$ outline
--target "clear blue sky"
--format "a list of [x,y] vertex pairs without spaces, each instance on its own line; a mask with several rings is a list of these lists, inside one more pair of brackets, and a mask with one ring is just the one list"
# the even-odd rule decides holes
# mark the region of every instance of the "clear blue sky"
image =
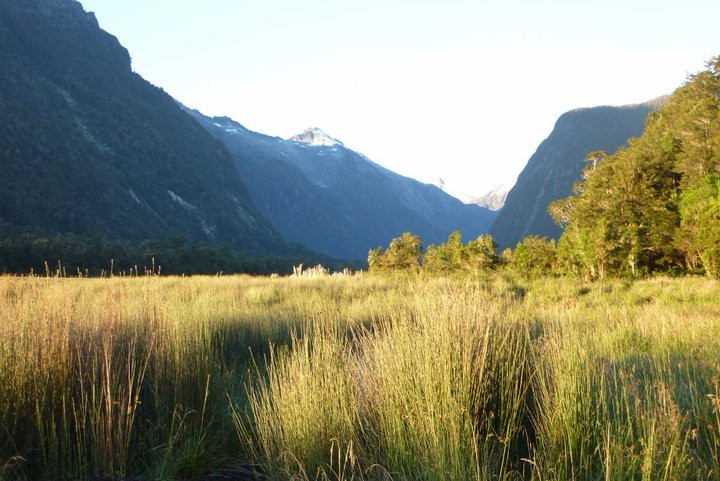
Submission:
[[558,115],[575,107],[636,103],[669,93],[713,56],[720,55],[720,3],[716,0],[595,1],[373,0],[284,0],[81,0],[86,9],[95,12],[102,27],[117,36],[130,51],[134,70],[184,103],[207,114],[231,116],[253,130],[286,138],[315,125],[386,167],[430,183],[443,177],[448,191],[459,196],[480,195],[497,183],[512,183],[539,143],[549,134]]

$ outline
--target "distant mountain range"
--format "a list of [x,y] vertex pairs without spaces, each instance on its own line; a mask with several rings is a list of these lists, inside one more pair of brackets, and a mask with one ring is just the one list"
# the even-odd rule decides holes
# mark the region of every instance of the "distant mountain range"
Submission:
[[116,38],[100,29],[95,17],[74,0],[0,0],[0,165],[0,227],[51,233],[98,234],[117,240],[157,239],[178,236],[190,241],[227,244],[250,253],[288,255],[318,251],[338,258],[366,260],[368,250],[387,243],[405,230],[420,234],[427,243],[443,242],[455,228],[469,238],[488,231],[497,214],[476,205],[466,205],[437,188],[393,173],[351,150],[318,129],[310,129],[288,141],[252,132],[228,118],[209,118],[183,108],[168,95],[133,72],[129,55]]
[[642,135],[648,114],[663,105],[668,97],[662,97],[641,104],[618,107],[605,106],[573,110],[564,114],[558,119],[550,136],[542,142],[518,178],[517,182],[508,194],[504,205],[493,225],[490,232],[501,247],[511,247],[528,235],[538,235],[557,239],[562,232],[547,212],[548,206],[554,201],[571,195],[574,182],[580,181],[586,157],[589,152],[602,150],[611,154],[627,144],[629,139]]
[[284,237],[326,254],[345,259],[366,259],[369,247],[386,246],[391,239],[407,231],[419,234],[427,244],[444,242],[452,231],[459,230],[467,238],[474,238],[488,231],[497,214],[481,206],[465,204],[433,185],[425,184],[395,173],[378,165],[317,128],[308,130],[287,140],[252,132],[230,118],[209,118],[195,111],[190,111],[203,126],[226,146],[235,160],[237,169],[247,184],[254,203]]

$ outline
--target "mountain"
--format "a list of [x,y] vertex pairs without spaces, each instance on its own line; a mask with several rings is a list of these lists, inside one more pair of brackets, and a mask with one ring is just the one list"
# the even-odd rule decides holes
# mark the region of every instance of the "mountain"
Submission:
[[494,187],[488,192],[482,196],[469,199],[468,203],[475,204],[493,211],[498,211],[502,209],[505,203],[510,188],[502,184]]
[[339,141],[330,136],[318,128],[314,127],[315,128],[309,128],[300,134],[299,134],[287,140],[295,142],[302,143],[314,146],[337,146],[335,145],[343,146],[343,144]]
[[505,204],[494,223],[490,232],[501,247],[511,247],[528,235],[536,235],[558,239],[562,231],[554,222],[547,211],[549,204],[556,200],[564,198],[571,194],[574,183],[580,180],[586,156],[589,152],[602,150],[611,154],[627,144],[628,140],[642,134],[648,114],[662,106],[668,97],[662,97],[645,103],[618,107],[606,106],[573,110],[564,114],[558,119],[550,136],[542,142],[518,178],[517,182],[508,194]]
[[397,174],[375,163],[318,129],[309,129],[299,135],[286,140],[253,132],[227,117],[209,118],[195,111],[190,111],[208,131],[225,145],[234,157],[237,170],[246,181],[253,202],[284,237],[326,254],[345,259],[366,260],[369,249],[388,244],[391,239],[407,231],[419,234],[427,244],[444,242],[453,230],[460,230],[467,239],[488,231],[496,213],[476,205],[467,205],[436,187]]
[[230,154],[168,95],[132,71],[130,56],[115,37],[101,30],[93,14],[85,12],[80,3],[72,0],[0,0],[0,170],[0,225],[13,228],[77,234],[101,234],[113,239],[134,240],[175,236],[212,243],[224,242],[249,252],[282,253],[291,248],[254,205]]

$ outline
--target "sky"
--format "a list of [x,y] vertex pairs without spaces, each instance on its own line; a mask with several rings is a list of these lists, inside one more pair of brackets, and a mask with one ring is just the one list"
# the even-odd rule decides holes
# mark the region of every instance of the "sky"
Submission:
[[720,54],[720,3],[716,0],[492,1],[472,0],[80,0],[86,10],[95,12],[101,27],[115,35],[130,52],[135,71],[188,106],[214,116],[228,116],[257,132],[288,138],[310,127],[317,127],[380,164],[399,173],[434,184],[463,199],[481,195],[500,183],[511,186],[541,141],[549,135],[558,116],[572,108],[639,103],[671,92],[712,57]]

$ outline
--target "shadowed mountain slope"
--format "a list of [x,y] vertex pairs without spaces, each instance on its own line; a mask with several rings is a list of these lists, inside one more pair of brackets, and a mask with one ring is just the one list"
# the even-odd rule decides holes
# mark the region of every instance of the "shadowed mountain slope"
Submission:
[[542,142],[518,178],[517,182],[508,194],[504,205],[491,229],[491,234],[502,247],[511,247],[528,235],[538,235],[557,239],[561,233],[560,227],[555,224],[546,209],[554,201],[566,197],[572,193],[573,184],[580,179],[588,152],[603,150],[611,154],[627,144],[628,139],[637,137],[642,134],[648,114],[660,107],[667,98],[662,97],[642,104],[617,107],[605,106],[573,110],[562,115],[558,120],[550,136]]
[[369,249],[388,244],[391,239],[407,231],[419,234],[427,244],[444,242],[453,230],[460,230],[467,239],[488,231],[496,214],[477,205],[467,205],[436,187],[402,176],[380,166],[317,129],[309,129],[289,141],[252,132],[228,118],[210,118],[193,111],[195,116],[217,139],[221,140],[233,155],[238,170],[247,183],[253,201],[279,232],[289,240],[300,242],[316,250],[340,258],[366,260]]
[[0,170],[0,225],[51,232],[104,235],[114,239],[134,240],[175,236],[212,243],[224,242],[249,252],[282,253],[295,249],[283,240],[253,204],[229,153],[168,95],[132,71],[130,56],[116,38],[100,29],[93,14],[85,12],[79,2],[71,0],[0,0]]

